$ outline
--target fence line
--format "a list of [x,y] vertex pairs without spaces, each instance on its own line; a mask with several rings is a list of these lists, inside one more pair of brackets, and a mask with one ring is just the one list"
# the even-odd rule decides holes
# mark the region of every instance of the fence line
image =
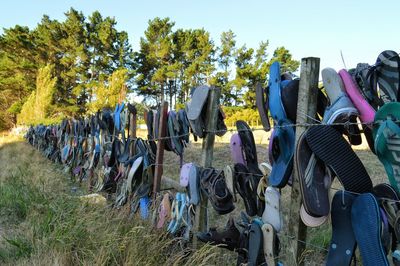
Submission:
[[[372,122],[368,123],[362,122],[356,122],[334,123],[329,124],[315,123],[301,123],[280,125],[276,125],[271,127],[271,132],[275,128],[282,128],[305,127],[328,126],[341,126],[362,125],[369,126],[378,125],[381,123],[378,121],[376,122]],[[249,129],[239,129],[241,130],[233,129],[220,130],[208,131],[203,131],[206,133],[214,133],[214,134],[227,132],[226,133],[246,132],[265,131],[265,128],[251,128]],[[143,139],[145,140],[149,141],[168,140],[173,139],[190,136],[193,133],[187,133],[174,136],[167,136],[159,138]],[[126,137],[124,138],[119,135],[111,134],[106,134],[107,138],[108,137],[116,138],[120,140],[134,140],[141,139],[143,138],[137,137]],[[97,136],[93,135],[94,136],[67,136],[68,139],[77,139],[79,140],[91,138],[95,138]],[[391,120],[396,123],[400,123],[400,120]],[[362,130],[360,130],[360,134],[351,134],[354,135],[362,135]],[[49,137],[57,138],[54,135]]]
[[[325,124],[323,124],[314,117],[310,116],[300,108],[297,112],[297,119],[306,117],[305,118],[314,122],[300,123],[292,123],[288,119],[287,123],[274,125],[269,129],[290,128],[296,128],[298,127],[307,128],[319,126],[340,126],[349,127],[355,125],[371,127],[381,122],[372,122],[368,123],[362,122],[352,122]],[[306,238],[299,239],[301,235],[295,236],[284,233],[278,233],[278,237],[285,237],[292,241],[292,244],[296,245],[296,241],[324,252],[328,252],[328,250],[322,246],[319,246],[306,241]],[[251,128],[249,129],[237,130],[233,129],[219,130],[206,130],[205,133],[208,134],[229,133],[248,131],[253,132],[262,130],[266,132],[266,128]],[[146,140],[149,141],[159,141],[175,139],[190,136],[192,133],[179,134],[181,135],[171,136],[156,137]],[[136,140],[140,138],[129,136],[125,138],[124,133],[122,138],[120,134],[103,134],[103,130],[101,132],[102,137],[107,136],[114,139],[125,140]],[[80,141],[90,138],[94,138],[96,136],[80,136],[70,135],[63,139],[68,140],[72,139]],[[175,164],[154,163],[149,165],[159,167],[177,165]],[[380,198],[392,202],[400,202],[400,200],[396,200],[385,198]],[[330,190],[339,191],[345,190],[334,187],[330,187]],[[208,207],[199,206],[198,210],[206,209]],[[349,191],[347,191],[358,196],[360,193]],[[246,172],[235,172],[238,174],[250,174]],[[216,169],[212,167],[202,167],[205,169]],[[260,177],[265,175],[256,174],[252,174]],[[354,135],[361,135],[362,130],[360,130],[360,134],[351,134]],[[295,251],[301,250],[296,247]],[[376,68],[377,64],[371,66]],[[392,120],[395,122],[400,122],[400,121]],[[289,233],[291,232],[289,225]],[[389,61],[392,58],[388,58]],[[319,67],[319,60],[318,65]],[[204,145],[204,138],[203,143]]]

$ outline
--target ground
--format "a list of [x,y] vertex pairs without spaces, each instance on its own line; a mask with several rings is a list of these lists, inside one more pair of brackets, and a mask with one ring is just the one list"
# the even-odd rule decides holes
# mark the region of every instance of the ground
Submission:
[[[72,184],[69,177],[59,165],[50,162],[21,138],[9,136],[2,136],[0,143],[0,265],[74,265],[78,264],[89,265],[152,265],[157,264],[174,265],[228,265],[235,264],[235,253],[207,245],[196,251],[182,245],[179,239],[173,239],[161,232],[153,229],[146,223],[136,217],[129,219],[124,210],[112,210],[105,204],[94,204],[79,200],[78,196],[85,193],[85,185],[76,190],[72,188],[78,184]],[[321,265],[326,255],[326,249],[330,239],[330,225],[328,223],[318,228],[308,229],[307,249],[303,257],[307,265]],[[374,154],[367,150],[356,150],[358,155],[364,164],[374,183],[387,182],[384,169]],[[231,162],[227,136],[215,144],[213,165],[220,169]],[[164,175],[176,179],[179,173],[179,157],[170,152],[165,152]],[[210,226],[224,226],[229,216],[239,217],[240,211],[244,209],[242,203],[238,202],[236,210],[227,216],[219,216],[210,208]],[[201,154],[201,143],[191,143],[185,151],[184,162],[200,162]],[[267,136],[262,130],[256,136],[259,161],[267,161]],[[282,193],[282,210],[286,222],[288,213],[286,206],[290,204],[290,188],[283,188]],[[285,246],[289,237],[284,229],[280,237],[282,247],[281,260],[286,261]],[[340,185],[336,180],[332,186],[340,189]]]

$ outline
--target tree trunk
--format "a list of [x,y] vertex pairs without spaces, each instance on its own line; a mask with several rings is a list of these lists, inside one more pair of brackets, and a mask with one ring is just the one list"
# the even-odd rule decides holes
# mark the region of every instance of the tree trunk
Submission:
[[164,100],[164,83],[159,84],[161,85],[161,102],[160,100],[161,104]]
[[169,85],[169,105],[171,109],[174,109],[172,103],[173,94],[172,91],[172,86],[169,82],[168,87]]

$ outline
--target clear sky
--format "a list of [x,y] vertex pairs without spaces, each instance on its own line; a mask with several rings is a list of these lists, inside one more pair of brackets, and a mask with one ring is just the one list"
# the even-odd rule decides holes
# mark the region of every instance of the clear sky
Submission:
[[9,0],[1,2],[0,17],[0,27],[4,29],[19,24],[34,28],[44,14],[48,14],[52,19],[64,20],[63,13],[71,7],[83,12],[87,16],[97,9],[104,16],[112,16],[117,19],[117,29],[127,31],[134,49],[138,48],[139,40],[147,26],[148,20],[157,17],[169,17],[176,22],[175,28],[203,28],[211,33],[212,38],[218,45],[220,33],[230,29],[236,34],[238,46],[246,43],[248,47],[257,47],[260,41],[269,40],[271,54],[277,46],[285,46],[293,54],[294,58],[299,60],[303,57],[313,56],[321,58],[321,69],[325,67],[332,67],[338,70],[344,67],[340,55],[341,49],[348,68],[353,67],[359,62],[374,63],[379,53],[388,49],[400,52],[400,34],[399,30],[400,22],[400,1],[396,0],[385,1],[365,0],[338,0],[334,1],[312,0],[295,1],[245,0],[241,1],[235,0],[160,0],[156,1],[114,0],[73,0],[69,1],[57,0]]

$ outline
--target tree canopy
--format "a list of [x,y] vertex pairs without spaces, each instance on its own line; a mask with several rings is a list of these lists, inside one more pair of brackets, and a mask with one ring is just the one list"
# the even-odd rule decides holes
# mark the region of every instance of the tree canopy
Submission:
[[[167,99],[171,105],[181,106],[190,96],[191,88],[201,84],[209,84],[222,88],[222,103],[226,106],[243,106],[247,108],[255,108],[255,98],[254,87],[257,82],[267,83],[269,66],[276,60],[281,61],[284,71],[296,71],[299,64],[285,47],[279,47],[270,53],[268,41],[261,41],[259,47],[249,48],[245,45],[237,46],[236,35],[230,30],[221,33],[218,46],[205,29],[175,29],[175,23],[168,18],[155,18],[149,21],[137,51],[133,51],[126,32],[116,30],[117,21],[111,17],[103,17],[97,10],[87,17],[83,13],[71,8],[65,15],[65,20],[57,21],[44,14],[40,23],[33,29],[18,25],[4,30],[0,38],[0,129],[8,128],[17,123],[33,123],[49,119],[58,119],[64,117],[80,116],[95,112],[103,107],[110,107],[123,100],[128,92],[143,96],[146,103],[155,104]],[[26,110],[35,110],[35,120],[28,117],[34,114]]]

